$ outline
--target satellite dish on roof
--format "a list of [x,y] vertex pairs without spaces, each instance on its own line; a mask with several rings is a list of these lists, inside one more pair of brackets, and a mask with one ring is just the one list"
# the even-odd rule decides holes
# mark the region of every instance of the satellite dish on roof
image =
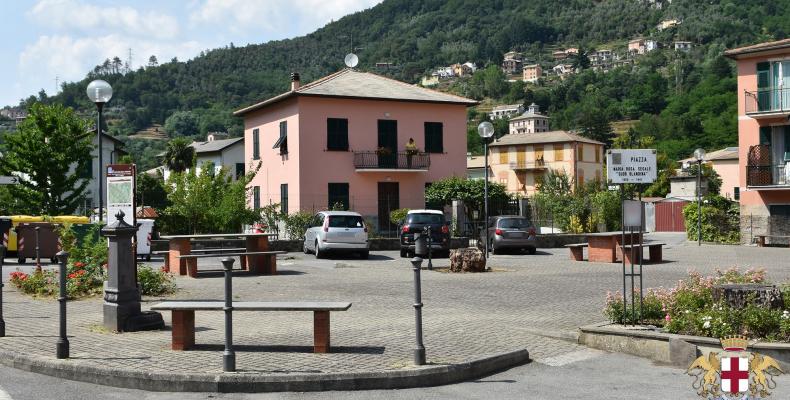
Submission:
[[358,56],[353,53],[350,53],[345,56],[344,62],[347,67],[352,68],[353,68],[358,64],[359,60]]

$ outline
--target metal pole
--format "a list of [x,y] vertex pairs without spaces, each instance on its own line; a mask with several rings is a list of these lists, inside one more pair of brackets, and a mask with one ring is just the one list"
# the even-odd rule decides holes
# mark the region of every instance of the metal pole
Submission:
[[640,258],[639,263],[639,282],[640,305],[639,322],[641,323],[643,316],[643,275],[642,277],[643,269],[643,264],[644,252],[643,243],[644,245],[643,235],[644,207],[641,200],[642,200],[641,185],[638,197],[640,205],[640,216],[639,239],[639,254]]
[[37,226],[34,228],[35,232],[35,239],[36,267],[36,271],[40,273],[42,269],[40,261],[40,255],[39,250],[40,252],[39,241],[40,227]]
[[430,226],[426,226],[427,243],[428,247],[428,267],[427,265],[428,270],[432,270],[433,269],[432,262],[432,234]]
[[414,303],[416,331],[416,347],[414,351],[414,361],[415,365],[426,365],[426,359],[425,348],[423,343],[422,320],[422,314],[421,310],[423,306],[421,299],[421,293],[420,272],[423,259],[419,257],[414,257],[411,261],[414,273],[414,282],[415,298]]
[[5,337],[5,323],[3,315],[3,303],[2,290],[4,286],[2,280],[3,273],[2,270],[4,259],[5,257],[6,247],[0,244],[0,337]]
[[698,246],[701,246],[702,225],[701,222],[702,218],[701,207],[701,177],[702,173],[701,166],[702,161],[698,159],[697,183],[697,193],[698,213],[698,217],[697,215],[698,221]]
[[[624,253],[625,249],[621,247],[622,265],[623,287],[623,315],[622,319],[621,324],[625,325],[625,321],[627,313],[627,302],[626,279],[626,270]],[[625,244],[625,236],[624,213],[624,201],[625,197],[624,184],[621,184],[620,187],[621,211],[621,228],[622,232],[621,239],[621,246]]]
[[56,357],[59,359],[64,359],[69,358],[69,343],[66,331],[66,306],[67,296],[66,281],[67,269],[66,267],[69,254],[65,251],[61,251],[56,254],[59,261],[59,295],[58,299],[59,303],[59,338],[56,345]]
[[98,188],[99,210],[99,215],[98,222],[103,222],[103,183],[103,165],[102,142],[102,122],[103,102],[97,102],[96,104],[98,112],[97,131],[98,153]]
[[488,184],[489,180],[488,161],[488,139],[484,137],[484,154],[485,152],[484,161],[485,178],[484,187],[484,215],[483,228],[485,232],[484,255],[486,259],[489,257],[488,253],[489,237],[488,226],[487,228],[488,220]]
[[236,372],[235,353],[233,349],[232,330],[232,313],[233,309],[232,300],[232,266],[234,262],[233,258],[227,257],[221,260],[224,268],[225,298],[225,303],[223,308],[225,315],[225,349],[223,355],[223,372]]

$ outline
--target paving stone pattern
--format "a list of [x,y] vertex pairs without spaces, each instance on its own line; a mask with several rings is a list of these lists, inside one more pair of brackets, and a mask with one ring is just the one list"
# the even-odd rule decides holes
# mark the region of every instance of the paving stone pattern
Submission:
[[[370,260],[346,259],[317,260],[311,255],[290,253],[278,259],[278,276],[245,276],[238,273],[234,278],[234,299],[244,301],[348,301],[354,304],[348,311],[331,313],[332,354],[312,354],[312,312],[235,313],[234,328],[238,370],[242,373],[290,374],[376,371],[412,368],[414,342],[413,275],[410,263],[393,251],[372,253]],[[496,255],[489,262],[496,272],[480,274],[456,274],[423,270],[424,333],[428,361],[435,364],[453,363],[526,347],[538,362],[581,350],[582,346],[559,337],[572,335],[578,326],[602,321],[603,301],[606,291],[622,289],[621,265],[569,261],[567,249],[548,249],[533,255]],[[115,334],[102,330],[102,299],[98,298],[68,302],[71,363],[103,367],[179,373],[221,372],[223,344],[223,312],[196,312],[196,350],[179,352],[170,350],[170,331]],[[765,248],[730,246],[697,246],[680,241],[665,248],[664,263],[645,266],[645,287],[672,285],[692,268],[711,274],[716,267],[766,267],[773,281],[790,279],[790,250],[783,248]],[[54,359],[58,328],[57,301],[34,299],[19,294],[8,284],[3,298],[8,337],[0,338],[0,349]],[[178,278],[179,293],[169,299],[223,299],[223,284],[218,260],[200,260],[201,279]],[[145,298],[144,309],[162,299]],[[447,258],[434,261],[436,267],[447,266]],[[165,312],[165,322],[170,327],[170,312]]]

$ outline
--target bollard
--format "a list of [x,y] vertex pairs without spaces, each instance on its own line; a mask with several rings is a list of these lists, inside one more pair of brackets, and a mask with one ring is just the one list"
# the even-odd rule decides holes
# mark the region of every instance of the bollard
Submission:
[[66,304],[67,298],[66,283],[67,271],[66,267],[69,254],[65,251],[59,251],[56,255],[59,261],[59,295],[58,299],[59,303],[59,338],[56,346],[56,355],[58,359],[64,359],[69,358],[69,343],[66,331]]
[[425,365],[426,361],[425,348],[423,343],[422,322],[422,309],[423,305],[421,301],[421,294],[420,271],[423,260],[419,257],[414,257],[411,261],[414,273],[414,279],[415,299],[414,303],[415,313],[416,335],[416,347],[414,351],[414,361],[415,365]]
[[6,251],[6,247],[0,244],[0,337],[5,337],[5,323],[3,315],[3,301],[2,292],[4,285],[2,279],[3,274],[2,270]]
[[414,255],[417,257],[423,257],[427,256],[428,252],[426,243],[426,239],[424,233],[418,233],[420,232],[414,234],[414,246],[415,244]]
[[40,261],[40,256],[39,239],[40,227],[37,226],[34,228],[35,232],[35,240],[36,268],[36,272],[40,272],[43,270],[42,269]]
[[233,308],[232,303],[232,266],[234,262],[233,258],[227,257],[221,260],[224,268],[225,298],[225,304],[223,308],[225,315],[225,349],[223,355],[223,372],[236,372],[235,353],[233,349],[232,330],[232,312]]

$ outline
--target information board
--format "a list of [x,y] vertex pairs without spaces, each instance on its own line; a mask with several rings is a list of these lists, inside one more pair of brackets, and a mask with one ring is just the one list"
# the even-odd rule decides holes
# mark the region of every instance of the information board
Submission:
[[656,154],[656,149],[613,149],[607,151],[607,174],[608,182],[617,184],[628,183],[651,183],[655,181],[657,177]]
[[107,166],[107,176],[106,181],[107,189],[107,211],[106,224],[112,224],[116,222],[116,215],[119,211],[123,211],[124,215],[124,221],[128,224],[134,226],[136,220],[135,215],[135,166],[128,164],[112,164]]

